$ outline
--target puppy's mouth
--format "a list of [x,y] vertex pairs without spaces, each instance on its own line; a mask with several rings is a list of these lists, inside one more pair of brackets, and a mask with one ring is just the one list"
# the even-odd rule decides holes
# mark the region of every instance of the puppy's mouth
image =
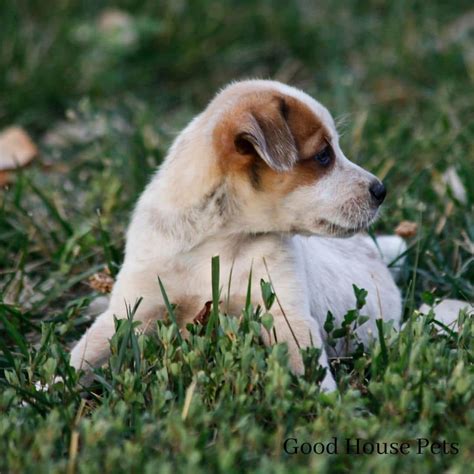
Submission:
[[317,222],[317,227],[322,230],[324,235],[338,237],[349,237],[366,229],[368,225],[361,225],[350,227],[342,226],[324,219],[319,219]]
[[369,226],[375,219],[377,215],[377,212],[373,212],[361,219],[356,223],[345,225],[339,224],[326,219],[318,219],[316,222],[316,227],[322,230],[325,235],[336,237],[349,237],[358,233],[366,230]]

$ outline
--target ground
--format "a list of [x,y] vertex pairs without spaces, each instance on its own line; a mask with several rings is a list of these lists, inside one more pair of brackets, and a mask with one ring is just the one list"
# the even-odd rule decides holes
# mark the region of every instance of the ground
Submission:
[[[459,330],[443,333],[431,314],[420,316],[415,310],[422,303],[444,298],[473,299],[474,102],[474,13],[471,2],[414,1],[268,2],[214,0],[186,2],[122,1],[105,10],[101,2],[53,0],[47,3],[32,0],[0,4],[0,130],[12,125],[24,127],[41,151],[27,168],[0,176],[5,184],[0,191],[0,472],[210,472],[467,472],[474,461],[473,319],[461,313]],[[399,333],[381,324],[376,344],[333,363],[340,391],[320,395],[316,382],[321,376],[315,349],[306,353],[306,377],[295,378],[288,371],[285,347],[264,348],[258,339],[259,326],[271,327],[271,318],[250,304],[235,318],[211,314],[210,325],[191,328],[192,338],[183,342],[170,317],[151,337],[140,336],[131,319],[124,322],[111,342],[114,355],[88,391],[77,387],[77,376],[67,365],[68,346],[91,324],[90,308],[102,288],[88,278],[107,269],[113,277],[121,263],[125,229],[132,206],[175,135],[228,80],[252,77],[274,78],[302,87],[325,104],[336,115],[346,155],[384,179],[390,191],[380,220],[370,229],[374,234],[391,232],[404,220],[417,223],[418,231],[408,239],[409,249],[400,280],[407,326]],[[409,454],[346,454],[346,438],[376,443],[409,443]],[[336,437],[339,454],[292,454],[284,452],[285,439],[329,443]],[[349,329],[329,327],[333,337],[351,337]],[[363,316],[363,305],[347,318]],[[35,383],[49,384],[48,390],[39,390]]]

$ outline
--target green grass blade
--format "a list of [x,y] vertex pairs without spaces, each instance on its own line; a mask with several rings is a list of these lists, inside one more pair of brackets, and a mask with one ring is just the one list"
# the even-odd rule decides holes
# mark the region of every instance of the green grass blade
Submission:
[[170,303],[166,292],[163,284],[159,276],[158,275],[158,280],[165,307],[172,322],[176,327],[177,329],[177,338],[181,341],[182,339],[174,310],[173,306]]
[[206,336],[210,336],[215,327],[217,326],[219,314],[219,305],[220,293],[219,289],[220,281],[220,263],[219,256],[212,257],[211,266],[212,293],[212,300],[213,302],[211,314],[207,325],[206,332]]

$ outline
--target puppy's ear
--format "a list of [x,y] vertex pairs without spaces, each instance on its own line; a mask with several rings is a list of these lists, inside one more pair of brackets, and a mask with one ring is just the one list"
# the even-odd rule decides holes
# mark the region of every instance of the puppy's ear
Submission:
[[235,137],[234,142],[237,151],[241,154],[250,154],[254,152],[258,154],[270,167],[277,171],[289,171],[297,159],[297,150],[294,138],[289,127],[286,119],[288,111],[286,103],[283,99],[278,98],[266,104],[257,110],[247,112],[240,118]]

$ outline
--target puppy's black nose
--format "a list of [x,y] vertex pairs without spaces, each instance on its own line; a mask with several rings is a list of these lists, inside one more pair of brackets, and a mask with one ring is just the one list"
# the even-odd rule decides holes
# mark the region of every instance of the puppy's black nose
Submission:
[[381,181],[376,180],[371,183],[371,184],[369,188],[370,193],[378,205],[380,205],[384,200],[386,196],[386,189],[384,185]]

